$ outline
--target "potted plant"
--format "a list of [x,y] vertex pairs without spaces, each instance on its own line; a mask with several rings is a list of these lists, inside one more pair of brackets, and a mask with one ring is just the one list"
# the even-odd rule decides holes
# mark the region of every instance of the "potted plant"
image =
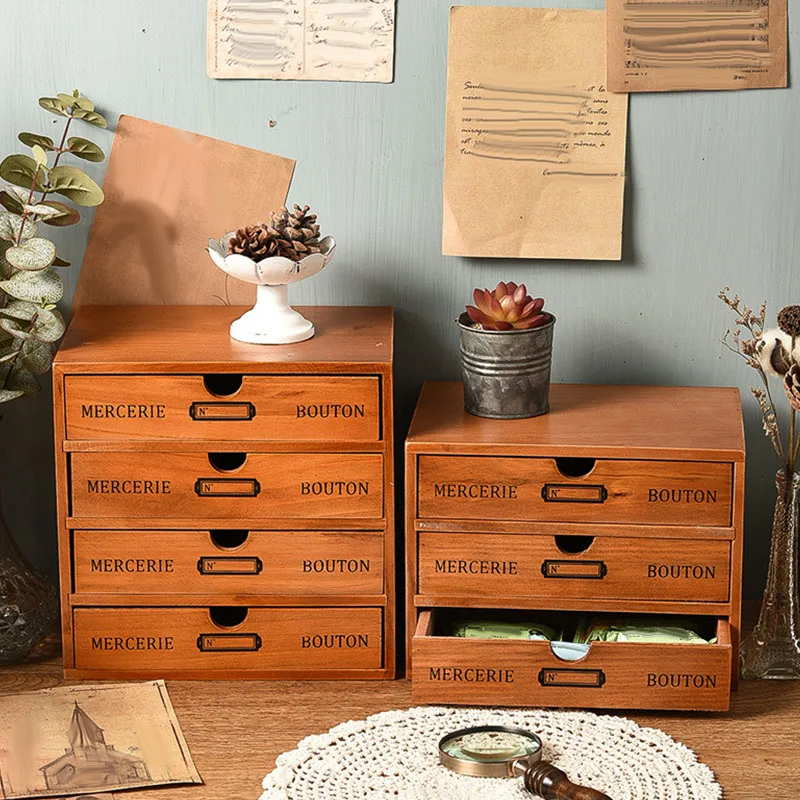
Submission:
[[[726,286],[718,296],[736,315],[735,328],[726,332],[722,342],[758,374],[762,386],[750,388],[761,410],[764,430],[781,464],[776,475],[777,496],[773,522],[768,577],[758,621],[752,633],[742,644],[741,653],[742,676],[746,678],[800,679],[800,600],[798,594],[798,537],[800,533],[800,473],[797,468],[800,445],[797,416],[800,411],[800,305],[786,306],[777,316],[777,328],[765,330],[766,304],[762,304],[758,312],[743,304],[738,296],[731,297]],[[785,417],[775,399],[776,395],[787,400],[789,408],[787,431]],[[778,392],[773,392],[772,381],[778,385]]]
[[[57,270],[70,264],[57,256],[55,245],[40,232],[40,225],[60,227],[78,224],[81,215],[73,206],[52,197],[56,194],[80,206],[96,206],[105,199],[101,188],[77,166],[61,163],[66,155],[93,162],[104,161],[103,150],[92,141],[68,134],[75,120],[105,129],[106,122],[89,99],[77,92],[39,99],[40,107],[66,119],[59,142],[46,135],[24,132],[17,138],[31,149],[31,154],[11,154],[0,163],[0,178],[6,182],[0,191],[0,397],[0,405],[40,392],[38,375],[49,371],[57,345],[66,328],[56,306],[63,296],[63,282]],[[0,664],[14,663],[25,657],[36,644],[48,634],[58,612],[57,594],[53,586],[24,560],[4,522],[0,504]]]
[[232,323],[230,329],[231,337],[240,341],[259,344],[289,344],[312,338],[315,332],[313,324],[290,306],[288,300],[288,285],[315,275],[327,266],[333,258],[336,244],[331,236],[320,239],[320,228],[315,214],[309,214],[310,206],[295,206],[291,212],[285,207],[279,212],[272,212],[270,222],[245,227],[225,234],[220,240],[209,239],[208,251],[215,264],[228,275],[245,282],[257,285],[257,301],[254,307]]
[[468,305],[457,321],[460,331],[465,410],[477,416],[502,419],[514,419],[538,416],[549,412],[549,394],[553,332],[555,317],[544,309],[545,299],[529,297],[525,284],[500,282],[493,291],[476,289],[473,294],[475,305]]

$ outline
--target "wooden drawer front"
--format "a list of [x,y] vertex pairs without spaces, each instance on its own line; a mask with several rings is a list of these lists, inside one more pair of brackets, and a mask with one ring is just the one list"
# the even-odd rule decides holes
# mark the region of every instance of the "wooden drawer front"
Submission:
[[563,661],[554,655],[549,642],[463,639],[431,635],[431,612],[422,611],[413,644],[413,702],[418,703],[476,705],[695,710],[726,710],[729,705],[731,666],[730,630],[727,621],[718,622],[718,644],[670,645],[594,642],[583,660],[576,662]]
[[[581,460],[515,457],[420,456],[419,461],[418,494],[418,514],[422,518],[555,521],[729,526],[731,522],[732,466],[726,463],[606,460],[587,461]],[[583,477],[568,477],[566,473],[587,470]]]
[[233,628],[221,628],[212,621],[210,609],[193,607],[145,608],[77,608],[73,610],[76,669],[153,670],[167,675],[171,670],[208,669],[312,670],[317,669],[375,669],[382,667],[382,608],[250,608],[244,621]]
[[219,376],[185,375],[67,376],[65,380],[65,400],[67,435],[68,439],[265,440],[375,440],[381,439],[381,423],[379,377],[370,377],[243,375]]
[[726,541],[605,537],[436,533],[420,532],[418,536],[418,594],[475,597],[526,597],[555,595],[565,598],[727,602],[729,595],[730,563],[730,543]]
[[146,531],[74,531],[74,576],[76,592],[127,594],[207,594],[213,592],[233,594],[299,594],[303,595],[380,594],[383,590],[383,533],[302,532]]
[[190,518],[194,516],[223,519],[228,517],[319,518],[381,518],[383,514],[383,456],[376,454],[310,454],[306,453],[248,454],[243,466],[224,472],[211,464],[229,464],[213,454],[191,453],[72,453],[71,458],[72,492],[72,514],[77,517]]

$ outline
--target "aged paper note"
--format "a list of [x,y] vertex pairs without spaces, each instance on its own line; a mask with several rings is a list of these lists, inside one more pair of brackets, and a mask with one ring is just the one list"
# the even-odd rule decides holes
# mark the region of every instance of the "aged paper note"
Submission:
[[148,683],[80,685],[0,696],[0,799],[50,797],[156,786],[203,783],[193,762],[173,709],[163,680]]
[[208,0],[207,67],[211,78],[234,78],[388,82],[393,80],[395,0]]
[[738,89],[787,86],[787,0],[607,0],[608,82],[611,92]]
[[499,7],[457,6],[451,9],[448,72],[444,187],[443,254],[448,255],[525,258],[620,260],[627,112],[627,95],[615,95],[605,91],[605,24],[603,11]]
[[252,225],[269,218],[270,211],[279,209],[284,204],[295,165],[293,160],[124,115],[119,120],[103,184],[106,199],[95,214],[75,296],[76,305],[186,305],[253,304],[256,286],[229,279],[215,266],[205,249],[208,239],[246,225]]

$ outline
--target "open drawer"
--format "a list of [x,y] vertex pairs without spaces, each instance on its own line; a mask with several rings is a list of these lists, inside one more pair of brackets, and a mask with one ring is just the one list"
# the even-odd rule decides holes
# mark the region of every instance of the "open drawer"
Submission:
[[732,652],[729,623],[723,619],[716,620],[716,644],[656,644],[593,642],[585,656],[578,661],[567,661],[555,655],[551,642],[490,639],[468,639],[442,635],[443,625],[437,624],[447,611],[420,610],[412,647],[412,682],[414,703],[467,705],[655,709],[720,711],[729,708]]

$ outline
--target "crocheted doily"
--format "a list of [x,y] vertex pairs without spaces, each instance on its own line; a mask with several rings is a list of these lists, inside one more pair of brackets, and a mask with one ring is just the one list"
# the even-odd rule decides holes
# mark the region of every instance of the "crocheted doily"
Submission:
[[658,729],[644,728],[629,719],[581,712],[430,707],[420,707],[402,711],[391,711],[336,726],[326,734],[305,738],[295,750],[278,757],[275,770],[264,778],[262,800],[494,800],[519,800],[532,796],[524,790],[521,779],[494,779],[465,777],[448,771],[438,763],[438,740],[447,733],[470,726],[490,724],[509,725],[532,730],[544,739],[544,758],[567,772],[572,781],[601,790],[615,800],[719,800],[723,794],[710,768],[699,762],[693,752]]

